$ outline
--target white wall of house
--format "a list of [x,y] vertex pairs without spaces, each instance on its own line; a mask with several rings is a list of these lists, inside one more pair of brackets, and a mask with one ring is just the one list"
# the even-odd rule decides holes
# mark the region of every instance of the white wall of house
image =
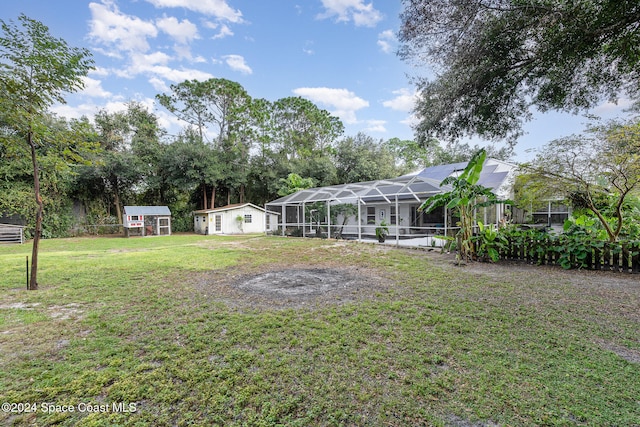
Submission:
[[211,234],[209,233],[208,232],[208,221],[209,215],[207,214],[195,214],[194,217],[194,229],[195,233],[200,234]]

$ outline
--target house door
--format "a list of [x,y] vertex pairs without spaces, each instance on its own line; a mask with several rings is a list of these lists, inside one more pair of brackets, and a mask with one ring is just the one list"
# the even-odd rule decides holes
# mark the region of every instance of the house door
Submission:
[[215,215],[215,231],[217,232],[221,232],[222,230],[222,215]]

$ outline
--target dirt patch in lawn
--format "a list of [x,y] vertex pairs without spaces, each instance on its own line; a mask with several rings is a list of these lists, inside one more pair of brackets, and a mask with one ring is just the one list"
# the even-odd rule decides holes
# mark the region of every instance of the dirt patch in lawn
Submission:
[[596,340],[595,342],[602,348],[612,352],[631,363],[640,364],[640,351],[628,348],[624,346],[602,340]]
[[240,290],[251,293],[259,293],[266,296],[277,296],[286,297],[319,295],[333,291],[342,292],[350,288],[357,288],[360,277],[346,271],[337,271],[333,269],[290,269],[266,272],[255,276],[243,278],[235,284]]
[[289,266],[285,268],[272,267],[256,272],[236,275],[223,272],[214,272],[200,278],[195,286],[206,295],[219,298],[226,303],[238,307],[261,308],[311,308],[328,304],[342,304],[372,297],[377,293],[387,291],[390,282],[368,270],[354,267],[316,266]]

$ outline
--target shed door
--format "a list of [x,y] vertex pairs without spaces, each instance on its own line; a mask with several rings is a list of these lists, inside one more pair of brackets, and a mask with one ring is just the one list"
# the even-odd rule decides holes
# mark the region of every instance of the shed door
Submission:
[[222,230],[222,215],[215,215],[215,231],[217,232],[221,232]]

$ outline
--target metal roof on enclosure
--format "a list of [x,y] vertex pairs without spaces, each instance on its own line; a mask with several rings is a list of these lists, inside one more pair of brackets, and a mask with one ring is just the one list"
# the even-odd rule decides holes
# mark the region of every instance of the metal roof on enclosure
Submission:
[[[299,191],[290,195],[271,201],[266,205],[275,206],[290,206],[323,201],[338,204],[359,202],[363,204],[378,202],[389,203],[396,200],[400,201],[413,200],[420,202],[433,195],[451,190],[450,186],[440,186],[442,180],[455,173],[465,169],[467,162],[435,166],[426,168],[414,174],[402,176],[397,178],[314,188]],[[511,171],[515,169],[514,165],[493,159],[486,159],[478,184],[485,186],[496,192],[503,186]]]
[[423,201],[425,197],[439,193],[443,191],[448,191],[448,186],[440,187],[440,181],[417,175],[381,180],[321,187],[303,190],[267,203],[272,206],[296,205],[324,201],[328,201],[337,204],[350,203],[385,202],[389,203],[397,198],[401,200],[413,199],[418,202]]

